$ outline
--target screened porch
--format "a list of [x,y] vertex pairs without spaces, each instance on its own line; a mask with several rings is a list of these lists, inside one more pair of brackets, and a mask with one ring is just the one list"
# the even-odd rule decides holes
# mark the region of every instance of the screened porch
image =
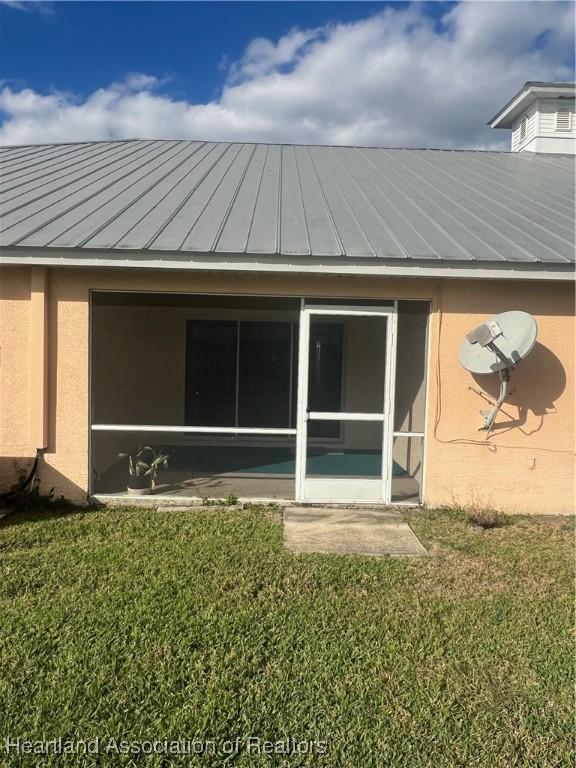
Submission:
[[145,445],[168,458],[158,472],[151,494],[172,498],[226,498],[273,500],[420,503],[422,494],[428,302],[416,301],[384,302],[271,297],[112,292],[97,292],[91,296],[91,494],[98,496],[128,496],[129,462]]

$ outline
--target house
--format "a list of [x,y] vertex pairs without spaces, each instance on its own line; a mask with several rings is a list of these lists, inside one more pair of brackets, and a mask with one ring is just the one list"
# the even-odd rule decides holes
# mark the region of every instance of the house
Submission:
[[[0,331],[0,490],[7,489],[40,451],[39,487],[78,501],[122,498],[126,491],[129,455],[145,445],[168,452],[170,465],[158,476],[157,497],[225,497],[328,502],[483,505],[510,512],[569,513],[574,508],[574,84],[527,83],[489,124],[512,130],[512,152],[393,149],[179,141],[135,140],[6,147],[1,150]],[[482,414],[498,397],[498,376],[471,375],[459,362],[458,351],[467,333],[493,315],[510,310],[529,312],[538,324],[538,343],[512,374],[509,393],[490,433],[482,429]]]

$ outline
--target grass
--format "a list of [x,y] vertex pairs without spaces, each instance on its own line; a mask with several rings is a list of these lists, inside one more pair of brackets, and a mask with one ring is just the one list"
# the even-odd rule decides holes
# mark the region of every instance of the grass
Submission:
[[[48,765],[101,766],[336,766],[344,768],[386,768],[521,766],[543,768],[572,765],[572,564],[573,534],[567,521],[538,522],[519,518],[504,527],[484,530],[470,524],[463,513],[413,513],[408,518],[432,556],[420,559],[384,559],[353,556],[293,555],[283,549],[281,518],[274,509],[212,509],[183,511],[124,510],[24,512],[0,522],[0,764],[11,767]],[[100,755],[25,755],[5,751],[5,737],[28,739],[100,739]],[[131,741],[191,739],[210,740],[203,755],[105,753],[109,738]],[[245,741],[250,735],[273,741],[290,738],[318,743],[289,755],[248,753]],[[240,748],[224,743],[239,737]]]

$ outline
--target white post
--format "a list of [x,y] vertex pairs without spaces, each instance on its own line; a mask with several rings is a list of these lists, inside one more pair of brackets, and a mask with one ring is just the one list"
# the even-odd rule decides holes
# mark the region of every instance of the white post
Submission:
[[297,416],[296,425],[297,429],[296,446],[295,477],[295,497],[298,502],[304,500],[304,482],[306,470],[307,426],[308,373],[310,320],[310,314],[305,308],[305,302],[302,298],[300,314],[299,336],[298,381],[297,404]]
[[397,314],[398,302],[394,300],[394,308],[387,321],[387,329],[385,379],[384,407],[383,442],[383,499],[386,504],[391,504],[393,466],[394,415],[397,345],[397,329],[398,319]]

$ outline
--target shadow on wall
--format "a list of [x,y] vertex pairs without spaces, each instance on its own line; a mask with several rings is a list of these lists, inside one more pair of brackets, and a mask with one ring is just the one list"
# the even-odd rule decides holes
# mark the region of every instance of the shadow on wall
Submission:
[[[530,354],[517,368],[512,371],[509,386],[509,394],[500,412],[510,417],[510,406],[517,408],[518,413],[516,418],[496,423],[494,430],[520,428],[526,423],[529,411],[542,418],[539,426],[529,434],[537,431],[542,427],[545,416],[554,413],[556,409],[555,403],[565,390],[566,384],[566,373],[561,361],[549,348],[537,342]],[[487,395],[494,400],[498,399],[500,383],[499,377],[493,373],[488,375],[473,375],[474,380]],[[490,407],[487,403],[486,408]]]
[[[38,465],[35,484],[42,496],[52,495],[53,500],[65,499],[79,505],[87,504],[87,496],[86,491],[74,483],[67,477],[45,462],[41,456]],[[8,492],[24,477],[28,476],[34,461],[34,457],[0,457],[0,493]]]

